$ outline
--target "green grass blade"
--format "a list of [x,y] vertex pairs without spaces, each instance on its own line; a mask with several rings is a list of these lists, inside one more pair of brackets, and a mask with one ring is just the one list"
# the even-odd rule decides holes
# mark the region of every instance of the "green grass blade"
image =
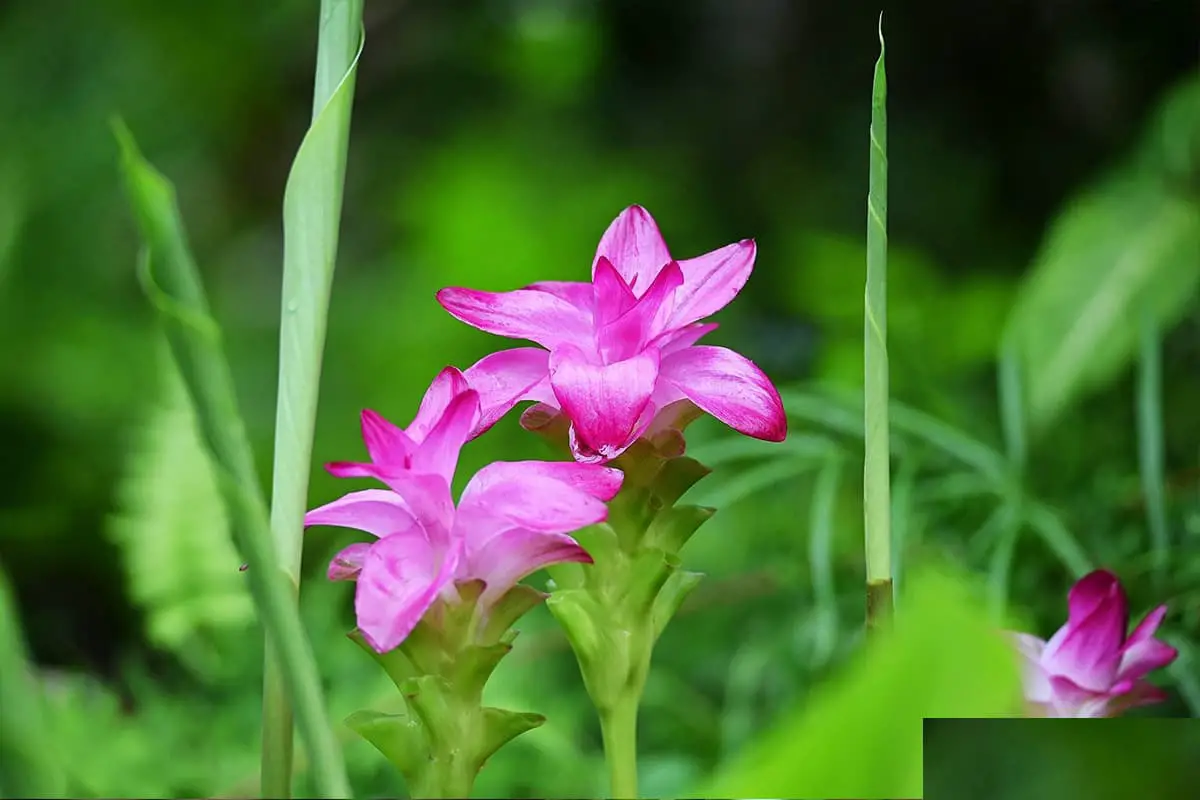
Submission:
[[1136,409],[1140,476],[1143,491],[1156,580],[1163,581],[1168,564],[1168,555],[1171,546],[1165,506],[1164,427],[1162,417],[1162,375],[1160,330],[1151,315],[1145,314],[1142,321],[1139,351]]
[[[306,510],[327,318],[337,252],[352,107],[358,59],[363,43],[362,0],[322,0],[314,91],[313,120],[295,158],[286,185],[283,205],[284,255],[279,367],[271,516],[270,523],[280,564],[291,580],[293,595],[298,591],[302,559],[303,517]],[[281,738],[264,743],[263,792],[269,796],[286,796],[292,770],[291,711],[283,691],[275,652],[267,648],[264,674],[264,719],[275,722],[264,729]]]
[[172,185],[142,157],[129,131],[120,122],[114,126],[121,147],[124,180],[147,249],[140,268],[143,285],[160,316],[172,352],[194,404],[201,434],[212,463],[240,553],[249,566],[247,578],[268,642],[281,655],[281,681],[297,711],[300,732],[311,755],[316,786],[322,797],[350,797],[341,754],[327,715],[315,661],[285,574],[279,569],[272,543],[265,505],[222,346],[220,330],[211,317],[199,274],[188,247]]
[[864,394],[864,513],[867,591],[867,626],[873,628],[890,616],[893,597],[891,566],[889,400],[887,339],[887,155],[885,48],[881,14],[879,24],[880,54],[875,68],[870,133],[870,162],[867,237],[867,269],[864,324],[865,373]]
[[55,758],[56,749],[46,726],[42,695],[36,683],[32,667],[28,659],[17,607],[4,570],[0,567],[0,708],[4,709],[0,717],[0,797],[66,797],[65,776]]

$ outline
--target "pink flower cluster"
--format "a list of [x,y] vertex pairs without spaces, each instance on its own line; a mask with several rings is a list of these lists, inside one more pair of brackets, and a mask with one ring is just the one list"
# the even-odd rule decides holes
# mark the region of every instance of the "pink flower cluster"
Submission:
[[1023,659],[1023,680],[1026,700],[1035,715],[1049,717],[1103,717],[1114,716],[1129,708],[1164,700],[1164,693],[1145,680],[1146,674],[1170,664],[1177,656],[1176,649],[1153,637],[1167,612],[1165,604],[1155,608],[1127,635],[1129,612],[1126,596],[1117,578],[1111,572],[1096,570],[1080,579],[1068,593],[1069,619],[1047,642],[1028,634],[1012,634]]
[[[449,366],[431,384],[412,423],[403,430],[369,409],[362,414],[362,431],[370,462],[329,464],[327,469],[337,477],[372,477],[388,488],[356,491],[307,513],[304,524],[354,528],[377,538],[342,549],[328,568],[331,580],[357,580],[355,602],[358,627],[369,644],[381,653],[400,645],[437,599],[455,600],[457,582],[479,579],[486,587],[478,601],[483,611],[525,576],[549,564],[592,560],[570,533],[607,518],[607,503],[621,488],[623,473],[605,465],[647,432],[672,423],[672,410],[690,402],[744,434],[777,442],[786,436],[786,420],[778,392],[757,365],[727,348],[695,344],[717,325],[699,321],[730,303],[752,272],[756,245],[747,239],[693,259],[673,260],[651,215],[636,205],[622,212],[603,236],[593,262],[591,282],[541,282],[506,294],[447,288],[437,298],[452,315],[483,330],[542,345],[505,350],[486,357],[463,373]],[[536,400],[560,410],[570,422],[570,443],[576,462],[496,462],[475,473],[455,506],[450,488],[461,448],[521,401]]]

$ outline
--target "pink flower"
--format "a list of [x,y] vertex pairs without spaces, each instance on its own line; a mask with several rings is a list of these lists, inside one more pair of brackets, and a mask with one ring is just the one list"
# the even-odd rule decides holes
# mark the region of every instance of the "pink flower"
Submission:
[[623,211],[603,235],[594,259],[591,283],[541,282],[514,291],[497,293],[458,288],[441,289],[437,299],[451,314],[474,327],[503,336],[534,341],[542,348],[520,347],[489,355],[467,370],[467,378],[482,396],[485,428],[522,400],[536,400],[562,410],[571,419],[571,447],[578,461],[602,462],[616,457],[647,431],[659,411],[675,401],[687,400],[744,434],[776,442],[786,437],[786,419],[778,392],[763,372],[748,359],[724,347],[695,345],[718,325],[698,322],[727,305],[741,291],[753,268],[756,244],[748,239],[691,259],[673,260],[653,218],[644,208],[633,206]]
[[479,398],[456,369],[446,368],[431,385],[413,422],[403,430],[371,411],[363,411],[363,435],[372,463],[328,465],[330,473],[342,477],[373,476],[390,487],[353,492],[307,513],[304,525],[326,525],[361,530],[377,538],[372,542],[351,544],[336,555],[327,570],[330,580],[357,580],[355,605],[358,627],[369,644],[381,654],[399,646],[437,598],[456,599],[455,582],[479,579],[487,584],[478,601],[484,612],[520,579],[542,567],[559,562],[591,562],[591,557],[568,533],[607,519],[607,503],[618,491],[624,476],[616,469],[576,463],[496,462],[478,471],[468,483],[456,508],[449,489],[460,449],[481,418]]
[[1129,618],[1127,599],[1118,579],[1110,572],[1097,570],[1081,578],[1069,592],[1069,620],[1047,642],[1027,634],[1013,634],[1023,659],[1023,680],[1026,699],[1039,715],[1053,717],[1112,717],[1129,708],[1164,700],[1165,694],[1144,679],[1149,672],[1167,666],[1177,657],[1177,650],[1153,637],[1167,611],[1165,604],[1157,607],[1126,637]]

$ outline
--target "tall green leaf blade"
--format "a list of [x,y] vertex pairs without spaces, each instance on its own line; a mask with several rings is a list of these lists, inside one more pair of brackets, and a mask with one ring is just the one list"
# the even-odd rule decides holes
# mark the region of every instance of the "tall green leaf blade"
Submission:
[[1180,318],[1195,293],[1200,275],[1200,207],[1186,197],[1170,194],[1157,180],[1120,174],[1075,201],[1052,228],[1019,295],[1008,322],[1008,338],[1021,365],[1028,421],[1032,431],[1042,430],[1082,395],[1108,381],[1127,366],[1137,351],[1143,319],[1165,330]]
[[0,709],[4,709],[0,716],[0,797],[66,797],[65,775],[56,760],[58,751],[48,730],[42,693],[37,685],[32,666],[28,660],[17,607],[4,570],[0,566]]
[[170,348],[195,407],[201,435],[212,463],[238,548],[249,567],[247,578],[268,642],[280,655],[281,679],[297,713],[298,726],[310,753],[317,789],[323,797],[349,797],[349,788],[338,745],[328,716],[312,651],[284,572],[280,570],[272,545],[266,508],[223,349],[219,327],[211,317],[199,273],[189,249],[172,185],[142,157],[129,131],[119,122],[114,128],[121,147],[124,180],[146,247],[140,278],[160,317]]
[[975,601],[965,581],[945,573],[914,574],[904,597],[904,614],[870,640],[865,650],[840,675],[787,714],[701,791],[692,794],[699,797],[816,797],[893,798],[922,796],[923,719],[927,717],[995,717],[1017,715],[1021,703],[1016,656],[1006,638],[989,625],[987,613]]

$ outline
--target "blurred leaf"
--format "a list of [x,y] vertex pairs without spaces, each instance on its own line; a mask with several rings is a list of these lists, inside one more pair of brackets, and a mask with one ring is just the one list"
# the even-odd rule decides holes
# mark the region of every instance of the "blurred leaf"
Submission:
[[210,462],[199,437],[194,409],[172,363],[164,367],[165,383],[164,397],[151,413],[127,461],[125,474],[117,490],[120,512],[109,521],[109,534],[120,548],[132,598],[146,612],[148,636],[153,643],[175,653],[194,670],[211,678],[222,657],[214,648],[213,634],[243,629],[254,622],[254,610],[231,538],[228,520]]
[[831,684],[813,692],[803,708],[795,708],[695,797],[832,797],[889,798],[922,796],[922,724],[925,717],[1004,717],[1018,709],[1020,694],[1016,660],[1007,641],[987,623],[987,617],[961,579],[931,571],[910,578],[911,594],[904,598],[905,613],[896,618],[895,629],[882,631]]
[[64,796],[65,789],[58,759],[60,751],[47,729],[42,694],[36,685],[27,654],[14,597],[4,570],[0,566],[0,708],[4,709],[0,717],[0,797],[53,797]]
[[1142,314],[1164,330],[1179,320],[1194,294],[1200,274],[1200,207],[1164,192],[1154,180],[1119,175],[1074,201],[1053,226],[1022,288],[1008,322],[1007,335],[1022,366],[1030,429],[1042,430],[1085,393],[1107,381],[1127,366],[1136,351]]

